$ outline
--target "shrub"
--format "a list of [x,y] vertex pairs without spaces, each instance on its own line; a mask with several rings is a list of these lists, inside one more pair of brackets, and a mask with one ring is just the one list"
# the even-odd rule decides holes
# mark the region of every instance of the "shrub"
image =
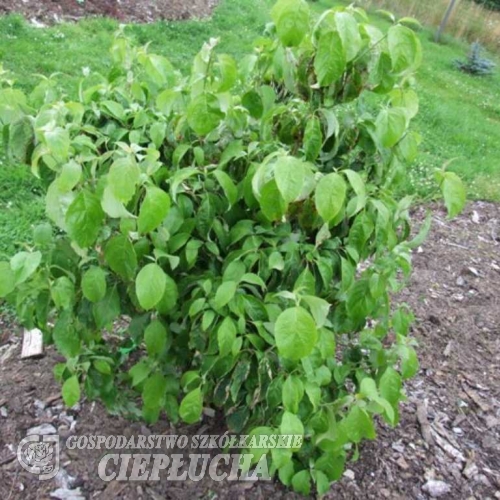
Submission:
[[[414,158],[419,139],[408,127],[419,106],[411,84],[422,57],[419,40],[410,29],[396,23],[384,34],[369,23],[362,9],[332,9],[312,24],[307,4],[301,0],[279,0],[272,12],[274,22],[253,52],[237,63],[230,57],[216,52],[217,40],[211,39],[194,59],[190,76],[180,75],[165,58],[135,47],[119,32],[111,51],[113,66],[106,78],[92,73],[81,81],[77,101],[59,97],[51,81],[44,81],[29,98],[7,84],[3,87],[0,114],[11,157],[30,164],[34,174],[47,181],[46,211],[56,230],[46,222],[35,229],[33,247],[0,264],[0,294],[14,301],[23,324],[38,327],[68,360],[54,368],[66,405],[75,405],[83,389],[88,398],[101,398],[109,409],[155,421],[164,412],[171,421],[195,422],[201,420],[204,405],[221,409],[231,432],[302,434],[306,440],[299,450],[273,450],[267,459],[283,483],[307,494],[313,483],[321,494],[341,475],[344,465],[363,439],[375,439],[374,418],[378,415],[395,426],[403,382],[419,369],[413,341],[408,334],[412,317],[406,306],[391,308],[390,296],[411,272],[410,249],[422,241],[429,223],[415,240],[410,238],[409,197],[396,201],[390,190],[405,178],[405,165]],[[458,213],[464,200],[461,184],[454,174],[442,171],[437,174],[451,213]]]
[[462,71],[474,75],[487,75],[492,73],[495,66],[495,63],[494,63],[488,59],[481,57],[482,47],[477,41],[471,45],[471,50],[469,55],[466,60],[455,60],[455,65]]

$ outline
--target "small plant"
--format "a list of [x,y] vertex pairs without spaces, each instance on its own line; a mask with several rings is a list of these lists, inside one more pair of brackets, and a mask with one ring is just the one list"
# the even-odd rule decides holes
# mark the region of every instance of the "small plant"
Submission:
[[[109,409],[155,421],[164,413],[173,422],[197,423],[208,405],[221,411],[231,432],[263,435],[275,433],[304,435],[304,444],[298,449],[274,449],[266,456],[271,470],[296,491],[308,495],[313,486],[322,494],[341,476],[346,460],[356,456],[360,442],[376,437],[375,417],[396,426],[403,381],[418,372],[418,362],[410,332],[412,315],[406,306],[391,307],[391,293],[400,289],[411,270],[411,249],[421,244],[430,223],[412,240],[409,211],[412,198],[395,199],[394,187],[405,180],[405,169],[415,156],[419,138],[409,127],[418,110],[418,97],[411,85],[422,58],[420,42],[412,30],[396,22],[385,34],[370,24],[364,11],[353,7],[331,9],[312,23],[308,5],[304,0],[280,0],[271,12],[274,23],[256,45],[256,50],[239,61],[216,51],[217,40],[211,39],[194,59],[190,76],[177,72],[166,58],[133,46],[120,31],[111,50],[113,66],[108,75],[86,74],[75,101],[63,97],[47,79],[28,97],[6,81],[0,95],[0,119],[11,158],[26,163],[47,185],[46,210],[51,222],[36,227],[33,246],[0,263],[0,295],[15,303],[20,320],[29,327],[38,326],[68,361],[54,366],[66,405],[73,406],[84,392],[91,399],[101,398]],[[464,190],[456,174],[440,170],[436,175],[451,216],[464,206]],[[127,326],[117,333],[116,322]],[[253,452],[256,463],[263,453]]]
[[471,46],[471,50],[466,60],[455,60],[455,65],[462,71],[474,75],[488,75],[492,73],[496,65],[491,60],[481,57],[483,49],[481,45],[477,42],[474,42]]

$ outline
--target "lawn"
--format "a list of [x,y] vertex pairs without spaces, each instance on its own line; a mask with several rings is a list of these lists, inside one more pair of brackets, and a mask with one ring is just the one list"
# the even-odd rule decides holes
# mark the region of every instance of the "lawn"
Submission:
[[[486,77],[471,77],[455,70],[453,60],[464,56],[468,50],[467,46],[455,40],[448,40],[445,45],[438,46],[431,41],[432,33],[425,30],[420,33],[425,55],[417,86],[421,99],[421,112],[415,124],[423,139],[420,156],[410,170],[407,190],[423,197],[429,193],[429,177],[433,169],[454,158],[450,167],[461,174],[467,182],[470,197],[500,201],[500,99],[500,73]],[[83,68],[105,72],[110,65],[107,55],[114,32],[119,24],[113,20],[99,19],[41,29],[32,27],[16,15],[0,18],[0,60],[5,68],[14,74],[18,86],[26,90],[32,89],[43,75],[58,73],[57,79],[70,95],[74,94]],[[188,71],[188,62],[206,40],[212,37],[221,37],[219,50],[237,57],[251,50],[253,40],[260,35],[269,19],[269,10],[273,0],[222,0],[211,19],[198,21],[166,22],[126,27],[126,31],[140,44],[150,43],[152,52],[164,54],[179,68]],[[36,181],[24,167],[10,164],[0,156],[0,259],[11,253],[30,237],[30,226],[42,217],[41,191]],[[330,0],[321,0],[312,4],[318,12],[337,3]],[[375,18],[375,22],[383,25],[387,21]]]

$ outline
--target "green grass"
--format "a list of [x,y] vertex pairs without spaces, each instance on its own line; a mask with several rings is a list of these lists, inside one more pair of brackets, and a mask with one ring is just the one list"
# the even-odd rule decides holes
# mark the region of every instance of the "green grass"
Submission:
[[[424,196],[429,192],[429,178],[434,168],[439,167],[452,158],[457,158],[449,167],[460,173],[467,182],[470,197],[500,201],[500,68],[497,74],[487,77],[472,77],[455,70],[452,60],[465,57],[468,46],[455,40],[447,40],[447,44],[439,46],[431,41],[431,32],[425,30],[420,33],[425,53],[424,64],[419,75],[417,85],[421,101],[421,111],[414,125],[423,137],[420,156],[410,170],[408,190]],[[17,15],[0,18],[0,62],[15,75],[18,85],[26,90],[32,89],[40,79],[36,74],[47,75],[59,73],[58,79],[70,95],[75,93],[83,68],[88,67],[95,71],[106,72],[110,65],[107,55],[118,22],[106,19],[95,19],[43,29],[33,28]],[[179,22],[161,22],[127,27],[126,31],[139,44],[151,43],[151,51],[165,55],[179,68],[186,71],[193,56],[210,37],[220,37],[219,51],[231,54],[237,58],[251,50],[254,39],[260,35],[269,19],[269,10],[274,0],[223,0],[210,19]],[[0,157],[0,254],[10,254],[29,238],[32,225],[44,216],[38,183],[24,167],[11,165]],[[311,5],[317,12],[338,3],[334,0],[321,0]],[[375,17],[374,22],[382,27],[388,27],[387,21]]]

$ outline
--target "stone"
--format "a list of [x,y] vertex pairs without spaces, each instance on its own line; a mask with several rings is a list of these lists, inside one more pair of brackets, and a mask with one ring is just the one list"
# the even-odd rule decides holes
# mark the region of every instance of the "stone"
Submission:
[[437,480],[429,480],[422,486],[422,490],[427,493],[433,498],[437,498],[443,496],[447,494],[452,490],[449,484],[443,481]]

